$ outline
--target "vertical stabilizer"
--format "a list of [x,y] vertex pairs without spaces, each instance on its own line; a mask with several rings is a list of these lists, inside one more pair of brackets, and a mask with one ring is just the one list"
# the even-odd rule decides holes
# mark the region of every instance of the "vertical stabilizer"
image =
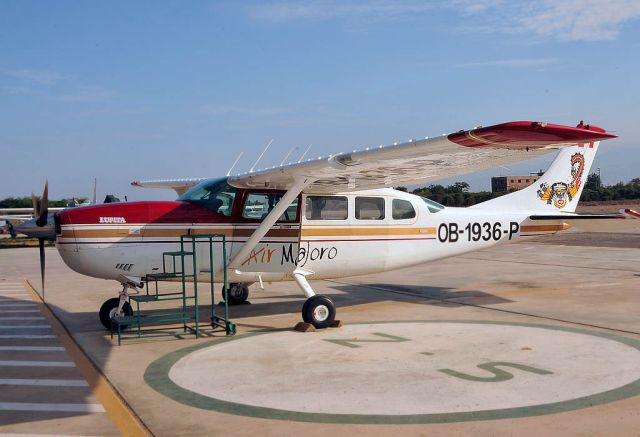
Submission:
[[599,142],[594,142],[560,149],[555,159],[547,171],[540,179],[530,186],[521,190],[475,205],[476,208],[505,210],[509,209],[551,212],[575,212],[576,208],[598,148]]

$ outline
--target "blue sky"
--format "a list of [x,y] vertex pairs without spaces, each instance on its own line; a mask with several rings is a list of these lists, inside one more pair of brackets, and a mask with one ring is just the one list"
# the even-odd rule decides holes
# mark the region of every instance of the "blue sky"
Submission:
[[[408,1],[217,1],[55,2],[2,0],[0,10],[0,197],[41,192],[45,178],[49,178],[51,198],[90,195],[93,177],[97,177],[99,198],[109,192],[132,200],[174,198],[173,192],[130,188],[133,179],[215,176],[224,175],[240,151],[246,152],[236,169],[247,170],[270,139],[276,140],[261,164],[276,165],[291,147],[299,146],[292,156],[297,156],[311,143],[311,156],[454,131],[475,126],[525,119],[573,125],[581,119],[619,133],[620,139],[603,143],[594,167],[600,167],[605,184],[640,176],[640,79],[640,2],[633,0],[504,1],[500,0]],[[546,166],[550,158],[462,177],[476,189],[487,189],[492,174],[527,173]]]

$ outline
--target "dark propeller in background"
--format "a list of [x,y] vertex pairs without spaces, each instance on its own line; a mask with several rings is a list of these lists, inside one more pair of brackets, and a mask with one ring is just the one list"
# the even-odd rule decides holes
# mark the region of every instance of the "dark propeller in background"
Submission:
[[41,199],[38,201],[34,193],[32,193],[33,217],[32,219],[21,224],[15,226],[16,231],[25,235],[38,238],[39,244],[40,269],[41,273],[42,293],[43,301],[45,292],[45,268],[46,264],[45,255],[45,241],[55,241],[56,237],[55,225],[53,216],[49,216],[48,205],[48,181],[46,181]]

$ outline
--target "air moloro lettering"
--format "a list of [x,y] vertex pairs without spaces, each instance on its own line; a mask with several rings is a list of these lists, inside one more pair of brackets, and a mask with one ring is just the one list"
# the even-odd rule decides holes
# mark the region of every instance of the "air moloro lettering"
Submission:
[[299,267],[303,267],[309,260],[314,261],[326,259],[332,260],[337,256],[338,252],[337,248],[335,246],[325,247],[315,247],[311,248],[309,241],[305,245],[301,245],[298,250],[297,257],[294,258],[293,253],[293,244],[289,244],[288,246],[283,245],[282,251],[281,264],[292,263]]

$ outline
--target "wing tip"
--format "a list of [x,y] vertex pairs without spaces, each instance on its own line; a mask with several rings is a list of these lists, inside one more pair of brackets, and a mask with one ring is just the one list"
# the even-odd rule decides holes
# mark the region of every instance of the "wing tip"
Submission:
[[615,138],[618,136],[609,132],[598,126],[586,124],[582,121],[575,127],[536,121],[514,121],[450,134],[447,139],[457,144],[468,147],[479,147],[521,149],[532,149],[564,146],[565,145],[586,143]]

